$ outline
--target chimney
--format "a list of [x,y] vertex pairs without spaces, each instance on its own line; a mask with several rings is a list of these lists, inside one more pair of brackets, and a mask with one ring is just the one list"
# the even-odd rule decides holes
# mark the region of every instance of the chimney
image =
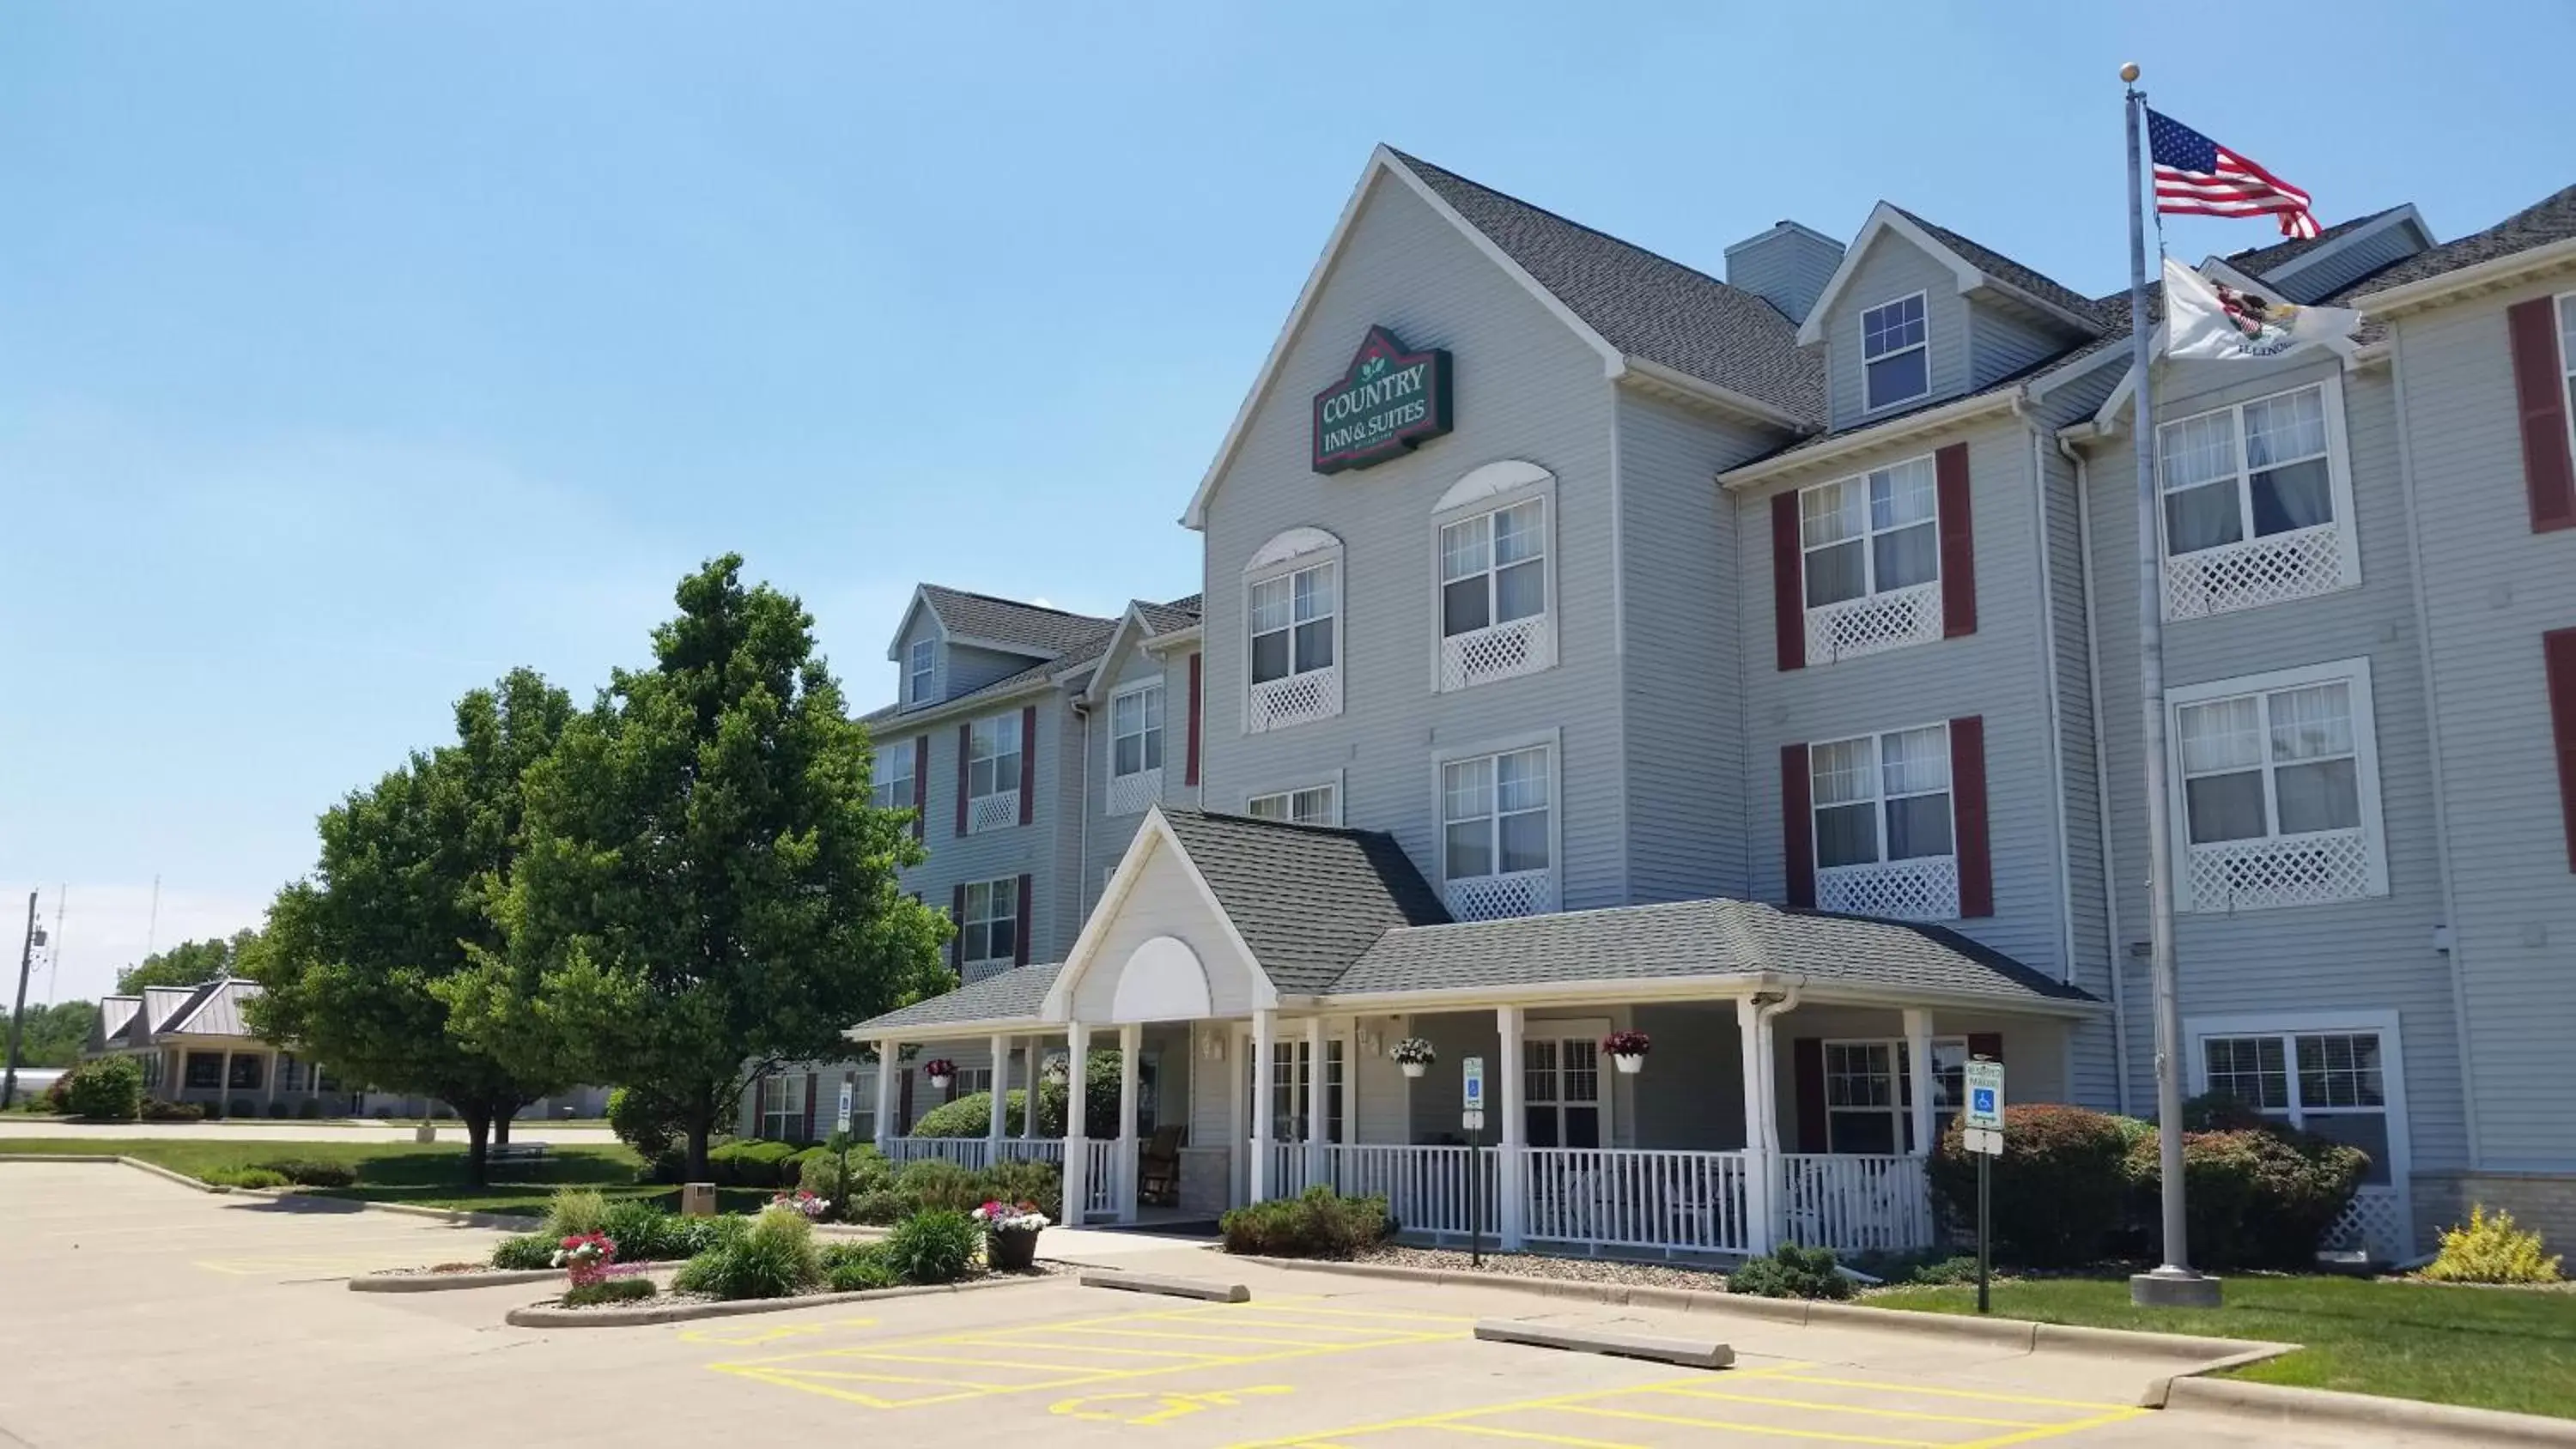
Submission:
[[1792,322],[1800,324],[1840,264],[1845,250],[1843,244],[1795,221],[1783,219],[1766,231],[1725,248],[1726,280],[1731,285],[1767,299]]

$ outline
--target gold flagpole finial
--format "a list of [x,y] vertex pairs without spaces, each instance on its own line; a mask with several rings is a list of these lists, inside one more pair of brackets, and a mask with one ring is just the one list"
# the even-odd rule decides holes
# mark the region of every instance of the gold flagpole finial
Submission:
[[2134,84],[2138,79],[2141,73],[2140,68],[2135,62],[2122,64],[2119,71],[2119,76],[2124,83]]

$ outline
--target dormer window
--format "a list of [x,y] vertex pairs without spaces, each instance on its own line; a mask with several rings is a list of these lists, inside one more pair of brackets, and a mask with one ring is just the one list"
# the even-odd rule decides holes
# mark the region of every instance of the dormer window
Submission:
[[1930,392],[1925,293],[1918,293],[1863,312],[1860,318],[1863,366],[1864,410],[1873,412],[1924,397]]
[[936,693],[936,641],[925,639],[909,645],[907,665],[907,699],[914,707],[934,702]]

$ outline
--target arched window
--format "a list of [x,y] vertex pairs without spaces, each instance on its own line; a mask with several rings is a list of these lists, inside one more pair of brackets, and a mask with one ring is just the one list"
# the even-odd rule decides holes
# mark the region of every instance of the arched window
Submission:
[[1343,546],[1340,539],[1321,529],[1300,526],[1277,535],[1258,549],[1243,570],[1246,630],[1247,692],[1244,720],[1246,732],[1264,732],[1342,713]]
[[1554,546],[1555,478],[1548,470],[1520,459],[1479,466],[1448,489],[1434,507],[1436,649],[1433,665],[1435,690],[1453,691],[1543,670],[1556,663]]

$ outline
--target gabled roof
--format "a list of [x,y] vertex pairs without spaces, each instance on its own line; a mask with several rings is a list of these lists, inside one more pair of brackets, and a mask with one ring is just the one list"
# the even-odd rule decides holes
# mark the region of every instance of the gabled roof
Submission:
[[193,1002],[205,984],[181,987],[148,986],[143,989],[143,1004],[138,1023],[143,1037],[171,1029],[171,1025],[182,1011]]
[[1386,933],[1398,928],[1447,922],[1451,918],[1439,897],[1390,834],[1158,807],[1174,836],[1273,985],[1284,993],[1322,992]]
[[[935,584],[923,583],[917,587],[915,607],[930,607],[952,642],[988,647],[1038,658],[1056,658],[1116,621]],[[912,610],[908,608],[888,657],[897,658],[903,631],[910,626]]]
[[260,985],[247,979],[226,977],[207,982],[195,987],[188,1001],[176,1010],[159,1029],[164,1034],[251,1036],[242,1008],[263,993]]
[[107,1039],[113,1039],[125,1033],[141,1007],[141,997],[134,995],[110,995],[102,997],[99,1003],[98,1036]]
[[2513,258],[2520,254],[2576,241],[2576,186],[2569,186],[2483,230],[2434,246],[2345,288],[2332,302],[2362,301],[2449,274]]
[[1132,606],[1150,631],[1158,636],[1195,626],[1200,623],[1202,612],[1202,595],[1195,593],[1164,603],[1137,601]]
[[844,1032],[848,1038],[862,1040],[910,1029],[1007,1022],[1034,1022],[1061,966],[1056,962],[1020,967],[860,1023]]
[[2434,238],[2413,204],[2404,203],[2331,225],[2312,238],[2294,238],[2271,245],[2239,251],[2218,259],[2248,276],[2281,281],[2367,237],[2396,226],[2411,225],[2429,248]]
[[1199,627],[1201,596],[1193,594],[1165,605],[1134,599],[1115,627],[1094,652],[1057,665],[1053,677],[1068,684],[1082,676],[1084,697],[1094,702],[1106,697],[1116,661],[1122,649],[1132,643],[1139,644]]
[[1013,697],[1078,671],[1078,666],[1100,659],[1120,621],[1079,615],[1064,615],[1079,624],[1065,628],[1064,648],[1026,667],[976,689],[933,704],[908,707],[899,701],[860,715],[860,723],[874,727],[932,721],[952,717],[957,713]]
[[1874,209],[1808,313],[1796,336],[1803,345],[1824,341],[1824,318],[1881,235],[1892,231],[1949,267],[1961,294],[1983,287],[2014,296],[2079,333],[2097,334],[2106,321],[2093,301],[2034,270],[1945,228],[1938,227],[1883,200]]

